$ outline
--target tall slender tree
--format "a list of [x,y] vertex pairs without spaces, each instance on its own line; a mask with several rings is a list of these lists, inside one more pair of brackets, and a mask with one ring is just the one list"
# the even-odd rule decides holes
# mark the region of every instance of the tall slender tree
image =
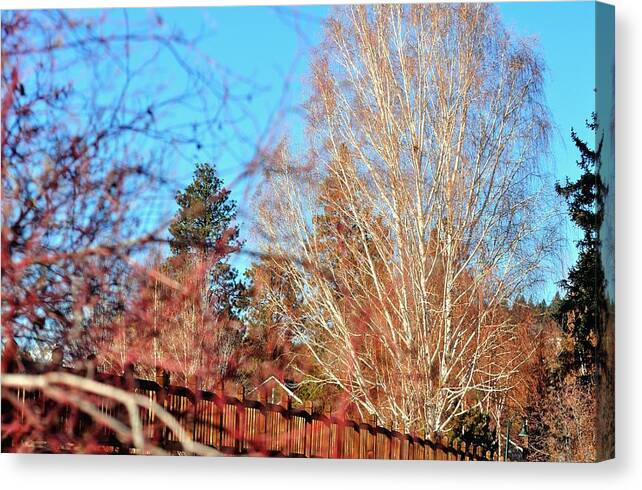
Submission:
[[178,207],[175,218],[169,228],[171,256],[163,260],[152,256],[150,268],[162,271],[163,281],[157,276],[142,279],[137,285],[138,293],[133,301],[136,305],[131,314],[124,316],[115,341],[106,346],[101,353],[101,363],[119,368],[131,359],[131,352],[136,352],[136,364],[141,373],[151,374],[147,369],[162,367],[172,372],[178,382],[187,383],[193,376],[210,385],[235,374],[238,351],[243,334],[243,326],[239,320],[246,289],[235,268],[230,265],[230,257],[242,247],[238,227],[235,223],[236,205],[211,164],[197,164],[192,182],[176,196]]
[[230,191],[223,186],[223,182],[217,175],[215,167],[208,163],[199,163],[196,168],[192,182],[184,190],[177,193],[176,200],[179,207],[174,220],[169,229],[171,236],[170,247],[174,256],[193,254],[202,258],[215,254],[219,259],[214,262],[209,270],[210,278],[209,292],[212,297],[212,304],[218,313],[226,312],[237,318],[243,305],[246,289],[235,268],[228,261],[233,253],[239,252],[243,244],[239,237],[239,228],[235,222],[236,214],[236,202],[230,199]]
[[[565,353],[566,368],[579,370],[580,376],[588,376],[593,372],[596,364],[603,360],[601,344],[605,322],[604,314],[607,310],[607,303],[605,293],[605,277],[601,259],[599,231],[604,219],[604,197],[607,190],[599,174],[603,137],[592,150],[572,129],[571,137],[580,154],[580,158],[576,163],[583,172],[576,181],[570,181],[567,177],[565,185],[557,183],[556,192],[565,199],[568,205],[570,218],[582,232],[582,236],[577,242],[579,254],[576,264],[570,269],[567,277],[560,284],[565,293],[559,304],[557,318],[565,332],[571,336],[574,342],[573,350]],[[597,134],[599,127],[597,117],[594,112],[586,124],[587,128]]]

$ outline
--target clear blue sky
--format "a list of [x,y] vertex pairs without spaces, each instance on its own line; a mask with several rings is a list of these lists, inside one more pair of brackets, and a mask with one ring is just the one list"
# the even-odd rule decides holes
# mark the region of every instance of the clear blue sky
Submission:
[[[275,108],[282,104],[283,79],[293,67],[286,103],[294,107],[305,99],[305,80],[309,50],[321,39],[323,19],[330,13],[330,7],[320,6],[297,7],[239,7],[177,8],[156,10],[163,18],[167,26],[175,26],[190,36],[204,31],[206,37],[199,46],[210,57],[234,73],[254,81],[261,87],[247,104],[250,114],[239,115],[238,128],[248,142],[231,138],[229,148],[219,148],[205,144],[202,149],[180,158],[173,169],[177,183],[187,184],[197,161],[208,161],[216,164],[223,178],[228,182],[236,176],[243,163],[253,156],[253,147],[249,142],[254,141],[269,127]],[[507,28],[518,35],[535,37],[548,69],[545,89],[555,126],[549,163],[558,179],[579,174],[575,162],[578,156],[568,134],[572,126],[591,141],[590,134],[584,131],[584,121],[594,109],[595,60],[595,6],[593,2],[535,2],[519,3],[497,3]],[[303,124],[294,110],[284,119],[289,130],[299,130]],[[181,84],[180,75],[159,72],[159,77],[165,77],[168,84]],[[244,202],[243,187],[239,186],[232,191],[242,210]],[[575,260],[574,246],[571,241],[565,261],[567,267]],[[129,10],[131,19],[148,16],[149,10]],[[122,22],[122,15],[113,10],[110,14],[115,23]],[[191,114],[185,112],[174,116],[189,121]],[[577,235],[569,224],[567,232],[572,241]],[[297,11],[299,32],[294,28]],[[554,288],[544,293],[550,297]]]
[[[304,56],[297,61],[297,54],[320,40],[322,31],[322,21],[330,11],[330,7],[318,6],[297,7],[300,25],[307,38],[303,42],[292,27],[292,10],[264,7],[250,7],[175,9],[160,11],[169,23],[175,24],[188,33],[200,28],[211,31],[211,40],[205,43],[208,54],[234,72],[258,81],[266,87],[266,91],[259,95],[253,103],[253,115],[257,119],[243,128],[250,134],[255,130],[257,137],[264,130],[274,109],[278,105],[284,76],[295,62],[296,66],[292,80],[290,101],[295,104],[304,100],[308,57]],[[569,138],[571,126],[591,140],[592,135],[584,130],[584,121],[594,109],[595,61],[595,7],[593,2],[527,2],[497,3],[507,29],[518,35],[535,37],[547,67],[546,96],[555,124],[549,163],[558,178],[577,176],[578,170],[575,164],[577,153]],[[179,179],[188,180],[195,160],[215,161],[226,180],[233,178],[243,158],[251,158],[251,147],[240,144],[233,154],[210,155],[206,153],[194,156],[194,162],[185,160],[179,168]],[[567,231],[570,241],[564,266],[572,264],[576,258],[572,241],[577,235],[569,224]],[[301,125],[296,115],[291,114],[288,120],[291,130]],[[237,200],[244,201],[239,188],[236,192]],[[552,288],[544,294],[550,297]]]
[[[551,161],[559,175],[576,175],[575,162],[576,157],[568,135],[572,125],[582,132],[583,122],[594,108],[595,63],[594,58],[595,33],[594,2],[509,2],[497,4],[507,27],[518,35],[535,37],[547,66],[546,96],[554,118],[555,131]],[[255,80],[268,90],[257,97],[254,115],[258,122],[257,135],[264,129],[272,110],[278,103],[284,76],[295,61],[301,40],[290,26],[291,10],[274,7],[214,7],[165,9],[159,11],[168,23],[176,25],[188,34],[204,29],[210,31],[210,39],[202,44],[209,55],[234,72]],[[300,22],[312,44],[321,38],[321,22],[331,9],[324,6],[304,6],[296,8],[301,15]],[[307,60],[303,56],[297,63],[291,94],[301,102],[305,96],[305,85],[301,82],[307,71]],[[222,155],[218,164],[227,169],[231,162],[227,163]],[[191,168],[192,162],[184,162],[187,174]],[[204,154],[196,157],[208,159],[209,155]],[[295,115],[290,123],[296,125]]]

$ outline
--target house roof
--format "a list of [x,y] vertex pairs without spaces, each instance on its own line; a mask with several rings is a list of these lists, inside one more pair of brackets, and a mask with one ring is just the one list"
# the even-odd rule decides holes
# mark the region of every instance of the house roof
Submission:
[[255,388],[250,391],[249,393],[256,391],[263,386],[270,382],[273,382],[290,397],[295,401],[300,404],[304,403],[298,396],[282,382],[277,378],[273,375],[271,375]]

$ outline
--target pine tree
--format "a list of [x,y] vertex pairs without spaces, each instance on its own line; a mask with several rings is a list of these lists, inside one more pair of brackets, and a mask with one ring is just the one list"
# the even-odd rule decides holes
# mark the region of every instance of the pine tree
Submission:
[[230,191],[223,187],[223,182],[216,174],[215,167],[207,163],[197,164],[192,183],[187,186],[185,190],[177,192],[176,199],[179,209],[173,222],[169,228],[171,235],[170,245],[173,255],[189,252],[198,252],[209,253],[221,246],[220,241],[226,232],[229,246],[240,245],[238,241],[238,227],[231,225],[236,216],[236,203],[229,199]]
[[[578,369],[581,376],[590,374],[602,357],[600,343],[605,322],[603,314],[606,310],[605,287],[605,278],[601,259],[599,231],[604,218],[603,206],[606,189],[599,175],[602,141],[592,150],[572,129],[571,137],[580,154],[577,164],[583,172],[575,183],[566,179],[565,185],[556,184],[556,192],[566,200],[571,220],[578,226],[582,233],[582,237],[577,243],[579,254],[576,264],[571,268],[566,279],[559,282],[565,294],[559,303],[556,316],[565,332],[571,336],[574,342],[573,352],[568,352],[565,361],[567,368]],[[594,112],[591,120],[586,122],[588,128],[597,133],[599,123]]]
[[193,179],[184,191],[177,192],[176,201],[179,207],[174,220],[169,229],[171,235],[170,248],[175,257],[188,254],[193,254],[207,257],[214,253],[219,258],[210,270],[210,293],[218,313],[226,312],[233,317],[238,317],[246,301],[246,288],[239,276],[237,270],[229,264],[229,257],[240,250],[243,244],[239,237],[239,228],[234,222],[236,215],[236,203],[230,199],[230,191],[223,187],[223,181],[217,176],[215,167],[207,163],[197,164]]

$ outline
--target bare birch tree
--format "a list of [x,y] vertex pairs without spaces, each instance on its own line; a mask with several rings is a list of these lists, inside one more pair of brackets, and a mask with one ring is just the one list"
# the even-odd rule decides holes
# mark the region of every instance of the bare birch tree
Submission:
[[514,348],[516,326],[506,308],[518,294],[535,286],[556,244],[551,203],[542,162],[550,126],[542,91],[543,67],[529,41],[508,35],[492,5],[450,5],[349,7],[337,9],[327,24],[326,35],[314,63],[311,78],[313,95],[307,105],[309,153],[296,155],[286,142],[276,151],[269,189],[262,197],[260,228],[274,258],[269,265],[287,278],[299,297],[298,315],[292,316],[277,294],[264,293],[280,311],[278,325],[294,332],[322,373],[308,378],[306,382],[335,385],[362,412],[374,414],[382,421],[414,430],[446,430],[453,417],[498,392],[511,390],[512,378],[524,360],[523,350]]

